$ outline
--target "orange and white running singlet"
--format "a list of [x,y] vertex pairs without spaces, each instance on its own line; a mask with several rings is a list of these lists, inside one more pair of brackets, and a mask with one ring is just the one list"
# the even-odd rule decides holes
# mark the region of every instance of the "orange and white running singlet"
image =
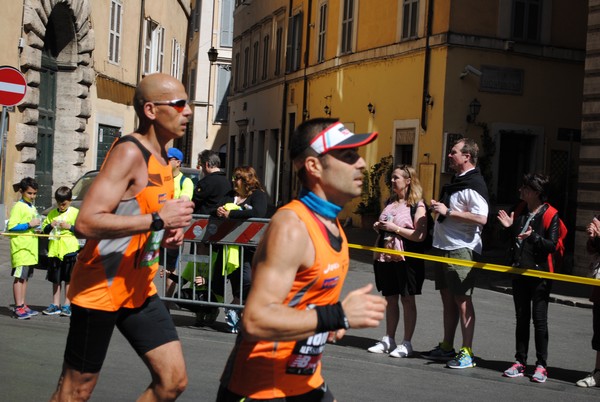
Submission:
[[[131,308],[140,307],[148,297],[158,292],[152,281],[157,271],[160,245],[164,231],[154,232],[146,232],[116,239],[102,239],[88,240],[79,255],[72,274],[68,297],[75,304],[81,307],[107,311],[116,311],[122,307]],[[115,147],[126,141],[131,141],[139,147],[146,161],[148,170],[148,182],[146,187],[132,199],[121,200],[114,214],[126,216],[147,214],[159,211],[162,204],[173,197],[173,181],[171,165],[162,166],[159,162],[134,136],[126,135],[116,142]]]
[[[239,335],[221,379],[222,384],[236,394],[258,399],[270,399],[303,394],[309,392],[322,385],[324,381],[321,375],[321,356],[329,333],[320,333],[301,341],[276,342],[266,341],[251,342],[244,339],[243,334]],[[294,200],[281,208],[294,211],[305,224],[315,249],[315,261],[313,266],[297,273],[292,287],[284,303],[291,307],[302,310],[313,307],[337,303],[348,270],[349,260],[347,240],[343,231],[338,222],[342,239],[342,246],[339,252],[333,249],[314,216],[301,201]]]

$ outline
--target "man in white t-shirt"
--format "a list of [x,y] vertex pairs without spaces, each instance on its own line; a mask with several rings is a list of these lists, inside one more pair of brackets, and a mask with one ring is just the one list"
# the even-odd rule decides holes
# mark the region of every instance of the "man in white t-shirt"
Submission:
[[[433,246],[438,256],[473,261],[482,253],[482,243],[481,234],[488,217],[488,193],[486,184],[477,166],[478,146],[472,139],[462,138],[455,143],[448,156],[451,167],[456,173],[451,182],[443,187],[439,201],[431,200],[431,207],[438,215],[434,228]],[[475,366],[472,348],[475,320],[474,306],[471,299],[476,271],[470,267],[438,262],[435,273],[436,289],[440,290],[443,306],[444,336],[443,342],[430,351],[423,353],[423,357],[435,360],[448,360],[447,367],[461,369]],[[462,348],[456,353],[453,346],[456,328],[460,320],[463,341]]]

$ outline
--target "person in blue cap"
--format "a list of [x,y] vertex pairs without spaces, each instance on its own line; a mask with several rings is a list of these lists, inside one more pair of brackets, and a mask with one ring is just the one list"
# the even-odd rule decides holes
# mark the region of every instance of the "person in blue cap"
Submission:
[[[168,159],[172,169],[173,175],[174,195],[174,199],[178,199],[183,196],[185,196],[190,200],[192,199],[194,188],[194,182],[188,177],[184,176],[180,169],[183,158],[183,152],[177,148],[173,147],[168,149],[167,153]],[[179,253],[179,249],[165,249],[167,254],[166,267],[167,274],[165,295],[168,297],[172,296],[176,288],[176,284],[173,280],[169,278],[169,273],[175,273],[177,270],[177,260]],[[164,275],[164,273],[161,269],[160,276]]]
[[193,195],[194,189],[194,185],[191,179],[184,176],[180,169],[182,163],[183,157],[183,153],[177,148],[172,148],[168,149],[168,160],[171,165],[173,173],[174,181],[174,198],[177,199],[183,196],[187,196],[191,200]]

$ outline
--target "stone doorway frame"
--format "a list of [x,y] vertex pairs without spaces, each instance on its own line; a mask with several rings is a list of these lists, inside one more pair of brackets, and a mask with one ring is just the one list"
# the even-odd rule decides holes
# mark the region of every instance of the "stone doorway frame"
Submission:
[[61,12],[70,18],[64,22],[72,24],[74,36],[71,42],[65,45],[56,58],[59,66],[56,111],[55,140],[53,154],[61,157],[53,157],[53,189],[63,185],[70,186],[83,174],[85,155],[89,147],[90,136],[86,131],[88,119],[91,115],[90,87],[94,81],[95,74],[92,64],[92,55],[95,45],[95,37],[90,20],[91,8],[88,0],[26,0],[24,4],[23,19],[23,45],[20,56],[20,67],[25,76],[28,88],[25,98],[18,107],[21,114],[21,122],[17,123],[13,144],[17,153],[12,176],[15,183],[28,176],[35,177],[36,148],[38,135],[37,125],[39,116],[38,108],[40,95],[39,86],[42,54],[48,21],[51,14],[57,6],[62,7]]

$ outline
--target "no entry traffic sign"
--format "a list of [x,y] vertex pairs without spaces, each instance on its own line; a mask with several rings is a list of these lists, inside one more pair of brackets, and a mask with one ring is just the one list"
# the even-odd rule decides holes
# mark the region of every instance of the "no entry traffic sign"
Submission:
[[15,68],[8,66],[0,66],[0,105],[7,106],[12,106],[21,102],[25,95],[27,87],[25,78],[21,72]]

